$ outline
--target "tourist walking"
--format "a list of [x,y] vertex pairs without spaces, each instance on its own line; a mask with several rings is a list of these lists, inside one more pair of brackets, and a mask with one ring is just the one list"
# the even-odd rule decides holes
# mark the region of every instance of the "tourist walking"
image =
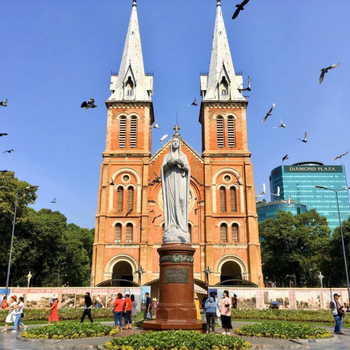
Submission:
[[132,321],[131,317],[132,311],[132,302],[130,296],[129,298],[129,294],[126,294],[125,297],[125,303],[124,307],[125,317],[125,329],[131,329],[132,327]]
[[220,307],[221,319],[222,327],[225,331],[221,334],[227,335],[230,335],[230,329],[232,329],[231,318],[231,304],[229,296],[229,292],[225,289],[222,295],[222,298],[219,303]]
[[12,331],[12,333],[16,333],[19,328],[19,326],[22,326],[24,328],[24,332],[27,328],[21,321],[21,319],[24,315],[23,311],[24,307],[24,299],[23,297],[19,297],[19,301],[15,307],[15,316],[16,316],[14,324],[14,328]]
[[216,294],[213,290],[210,294],[210,297],[206,300],[205,305],[205,312],[207,324],[206,329],[206,333],[209,333],[211,327],[211,332],[215,333],[215,325],[216,311],[219,307],[219,305],[216,299]]
[[237,295],[235,294],[233,294],[232,303],[232,307],[235,309],[237,309],[238,303]]
[[[118,292],[117,297],[114,303],[114,317],[115,327],[118,331],[118,329],[122,330],[123,324],[122,317],[124,305],[124,302],[123,297],[121,293],[119,293]],[[119,325],[119,329],[118,327]]]
[[81,318],[81,323],[83,323],[86,316],[88,316],[88,317],[92,324],[93,322],[93,321],[91,313],[92,305],[93,305],[90,294],[91,293],[87,292],[85,294],[85,300],[84,311]]
[[194,296],[194,303],[196,308],[197,314],[197,320],[201,320],[200,307],[199,299],[197,293],[195,293]]
[[342,320],[345,315],[345,311],[343,309],[343,305],[342,307],[339,301],[339,299],[340,295],[336,293],[333,295],[334,298],[330,303],[331,312],[334,317],[335,321],[335,327],[334,332],[337,334],[345,334],[341,331],[342,325]]
[[[46,309],[47,312],[51,310],[48,320],[48,325],[51,325],[51,322],[59,323],[58,312],[58,295],[56,294],[55,293],[52,297],[52,304],[50,308]],[[50,299],[50,303],[51,305],[51,301]]]
[[133,319],[134,324],[136,323],[137,319],[137,303],[135,299],[134,294],[131,294],[130,299],[131,299],[132,307],[132,311],[131,315]]
[[152,318],[151,314],[152,308],[152,301],[150,297],[148,292],[146,292],[145,295],[146,301],[146,305],[144,313],[144,319],[150,319]]
[[7,316],[5,320],[5,326],[2,332],[7,332],[8,326],[8,324],[13,323],[14,323],[16,318],[15,311],[15,307],[17,304],[17,299],[16,295],[13,295],[11,298],[11,304],[5,309],[9,311]]

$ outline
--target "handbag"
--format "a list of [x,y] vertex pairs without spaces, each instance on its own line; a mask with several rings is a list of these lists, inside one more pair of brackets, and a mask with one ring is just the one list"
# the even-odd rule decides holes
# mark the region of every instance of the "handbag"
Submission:
[[219,319],[221,315],[221,313],[218,307],[216,307],[216,315]]
[[22,311],[21,316],[22,319],[24,317],[24,313]]
[[146,315],[146,319],[152,319],[150,312],[147,312]]

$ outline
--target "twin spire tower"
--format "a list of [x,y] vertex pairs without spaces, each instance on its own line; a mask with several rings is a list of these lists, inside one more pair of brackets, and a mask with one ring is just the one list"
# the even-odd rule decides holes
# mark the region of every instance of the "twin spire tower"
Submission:
[[[200,75],[201,102],[199,120],[202,130],[202,155],[198,153],[179,135],[183,150],[191,165],[189,204],[189,230],[192,247],[196,249],[194,257],[194,273],[195,283],[204,288],[206,284],[205,269],[211,268],[210,285],[243,285],[252,284],[263,286],[261,260],[252,166],[247,143],[246,110],[248,103],[240,91],[243,87],[243,77],[235,73],[222,13],[221,2],[217,1],[215,26],[208,75]],[[118,74],[111,77],[111,95],[106,102],[107,110],[107,127],[106,146],[101,167],[92,269],[92,285],[116,286],[151,285],[152,294],[156,297],[158,292],[159,264],[157,250],[161,245],[164,227],[160,172],[163,157],[168,152],[170,141],[155,153],[151,155],[152,127],[154,116],[152,97],[153,93],[153,77],[145,73],[138,20],[136,0],[134,0],[122,58]]]

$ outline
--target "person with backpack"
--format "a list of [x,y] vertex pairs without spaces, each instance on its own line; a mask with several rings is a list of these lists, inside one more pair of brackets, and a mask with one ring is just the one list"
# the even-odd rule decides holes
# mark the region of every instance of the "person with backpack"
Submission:
[[341,331],[342,325],[342,320],[345,315],[345,311],[343,310],[343,306],[340,304],[339,299],[340,295],[336,293],[335,293],[333,297],[334,298],[330,303],[331,312],[334,317],[335,321],[335,326],[334,333],[339,334],[345,334]]
[[206,333],[209,333],[211,327],[211,332],[215,333],[215,322],[217,309],[219,309],[219,305],[216,299],[216,294],[214,291],[210,292],[210,296],[206,301],[204,306],[207,324],[206,327]]
[[85,298],[84,311],[81,318],[81,323],[83,323],[86,316],[88,316],[89,319],[92,324],[93,322],[93,321],[91,313],[92,305],[93,305],[89,291],[85,293]]

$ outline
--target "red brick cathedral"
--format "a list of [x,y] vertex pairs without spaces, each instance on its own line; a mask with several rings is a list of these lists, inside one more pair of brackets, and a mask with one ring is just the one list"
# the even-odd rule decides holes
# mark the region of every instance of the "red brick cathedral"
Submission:
[[[191,168],[188,226],[192,245],[196,250],[194,257],[194,277],[197,284],[205,287],[206,279],[205,269],[210,268],[210,285],[240,285],[255,284],[263,287],[263,282],[252,164],[247,143],[246,109],[248,103],[242,94],[243,78],[235,73],[219,0],[217,0],[215,27],[208,75],[200,75],[201,102],[199,120],[202,130],[202,154],[198,154],[180,135],[182,151],[187,155]],[[164,155],[169,152],[170,140],[154,154],[151,153],[152,127],[155,120],[152,101],[153,87],[153,77],[145,74],[138,21],[136,0],[134,0],[123,54],[118,74],[111,77],[111,95],[107,101],[107,126],[106,147],[101,168],[92,269],[92,285],[130,286],[135,285],[152,285],[152,292],[158,288],[159,268],[159,258],[157,250],[161,245],[164,225],[160,169]],[[179,127],[174,127],[181,134]]]

